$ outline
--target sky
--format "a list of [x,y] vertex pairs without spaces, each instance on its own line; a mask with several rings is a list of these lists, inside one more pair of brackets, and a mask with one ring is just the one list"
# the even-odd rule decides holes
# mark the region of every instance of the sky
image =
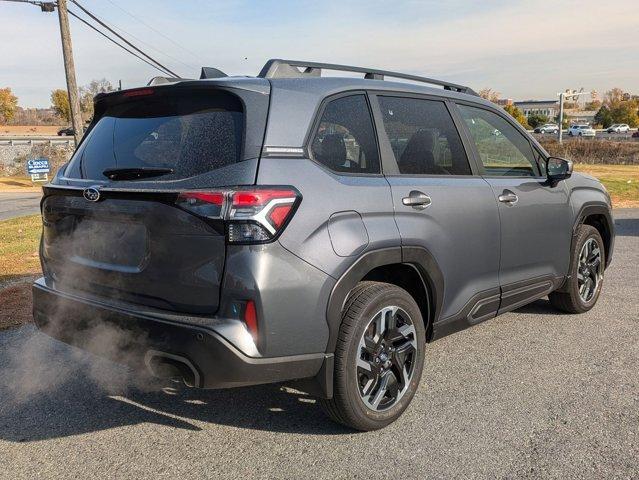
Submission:
[[[556,98],[556,93],[569,88],[604,91],[616,86],[639,95],[639,11],[636,0],[617,0],[610,2],[583,0],[526,1],[398,0],[339,1],[243,0],[214,1],[174,0],[78,0],[83,6],[108,23],[133,35],[132,42],[183,77],[198,78],[200,66],[214,66],[229,74],[256,75],[268,58],[289,58],[364,66],[428,76],[463,84],[478,90],[487,86],[514,100]],[[49,107],[51,90],[65,86],[57,13],[42,13],[37,6],[0,1],[0,88],[10,86],[23,107]],[[121,79],[124,88],[143,85],[159,73],[106,40],[72,17],[71,28],[78,83],[83,86],[93,79],[106,78],[115,84]],[[81,13],[71,2],[69,9]]]

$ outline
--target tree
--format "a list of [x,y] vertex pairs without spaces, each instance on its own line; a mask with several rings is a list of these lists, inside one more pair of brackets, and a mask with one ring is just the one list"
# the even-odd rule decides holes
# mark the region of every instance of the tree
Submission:
[[594,117],[594,122],[600,125],[604,128],[608,128],[613,122],[613,119],[609,109],[607,106],[603,105],[597,112]]
[[539,114],[532,114],[528,116],[527,121],[529,125],[533,128],[535,128],[548,122],[549,121],[549,117],[545,115]]
[[615,87],[605,93],[604,99],[604,103],[607,107],[611,109],[623,101],[625,96],[627,95],[621,88]]
[[530,127],[525,116],[516,106],[512,105],[504,105],[504,110],[514,117],[524,128],[529,129]]
[[483,88],[478,92],[479,96],[496,104],[499,99],[500,95],[500,93],[495,91],[490,88]]
[[627,124],[631,127],[635,127],[639,125],[639,101],[635,100],[624,100],[610,110],[610,114],[614,123],[623,123]]
[[70,106],[67,92],[61,89],[57,89],[52,91],[51,95],[51,99],[52,107],[58,116],[64,119],[65,121],[70,122],[71,117]]
[[602,107],[602,102],[599,100],[594,100],[585,104],[585,110],[590,111],[598,110]]
[[91,119],[93,115],[93,99],[97,94],[109,92],[114,90],[111,82],[104,78],[97,80],[93,80],[88,84],[80,88],[80,100],[82,113],[85,120]]
[[10,121],[14,116],[16,111],[18,102],[18,98],[12,93],[11,88],[8,87],[0,89],[0,123],[6,123]]

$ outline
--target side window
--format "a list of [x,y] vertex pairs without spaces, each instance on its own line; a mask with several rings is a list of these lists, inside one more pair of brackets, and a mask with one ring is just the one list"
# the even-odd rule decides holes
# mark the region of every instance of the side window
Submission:
[[497,114],[480,108],[458,105],[460,110],[478,150],[484,168],[487,175],[505,176],[541,176],[530,141],[507,121]]
[[439,101],[410,98],[380,96],[379,99],[385,130],[390,141],[401,174],[412,175],[471,175],[471,170],[461,140],[451,117],[444,103]]
[[359,94],[336,99],[329,102],[323,112],[318,129],[311,144],[311,157],[318,162],[337,172],[352,173],[380,173],[380,163],[375,133],[368,104],[364,95]]

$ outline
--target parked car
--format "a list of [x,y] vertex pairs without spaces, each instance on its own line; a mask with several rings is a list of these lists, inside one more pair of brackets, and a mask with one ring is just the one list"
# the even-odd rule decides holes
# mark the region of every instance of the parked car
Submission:
[[594,137],[596,134],[595,130],[589,125],[572,125],[569,127],[568,134],[569,136],[590,137]]
[[547,133],[554,134],[558,133],[558,126],[557,124],[547,123],[534,129],[534,133],[540,133],[545,134]]
[[635,132],[633,132],[632,137],[633,138],[639,138],[639,129]]
[[58,129],[57,135],[60,136],[71,136],[75,134],[75,129],[74,131],[73,127],[67,127],[59,130]]
[[625,124],[613,124],[607,129],[607,133],[625,133],[630,131],[630,129],[629,125]]
[[[44,188],[41,257],[44,275],[32,285],[36,326],[53,337],[163,377],[179,378],[192,387],[219,388],[292,381],[296,387],[317,397],[330,418],[358,430],[380,429],[397,419],[409,405],[419,385],[430,342],[547,296],[558,311],[584,313],[597,303],[613,252],[614,232],[609,195],[595,178],[573,173],[571,161],[553,157],[507,113],[462,85],[385,71],[298,61],[270,60],[257,77],[222,77],[218,70],[204,80],[173,79],[165,84],[98,95],[90,131],[71,159]],[[365,78],[320,76],[323,69],[365,74]],[[391,77],[415,82],[392,82]]]

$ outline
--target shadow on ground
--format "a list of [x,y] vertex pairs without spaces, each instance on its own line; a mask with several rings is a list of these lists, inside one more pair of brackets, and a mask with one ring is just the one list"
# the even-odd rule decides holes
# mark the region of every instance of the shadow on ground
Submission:
[[[316,401],[305,394],[280,385],[270,385],[222,390],[209,390],[191,389],[178,383],[162,382],[139,376],[126,368],[82,353],[86,357],[67,380],[44,391],[32,394],[14,401],[16,385],[11,385],[11,376],[5,371],[0,374],[0,434],[0,440],[15,442],[29,442],[76,435],[143,423],[152,423],[193,431],[201,430],[201,422],[233,426],[241,428],[291,433],[316,434],[340,434],[352,432],[331,422],[324,415]],[[59,344],[52,362],[77,362],[77,353],[68,353],[74,348]],[[8,364],[0,352],[0,368],[6,369]],[[42,335],[34,332],[32,327],[23,327],[27,335]],[[94,373],[101,369],[103,377],[96,380]],[[45,373],[50,365],[41,367]]]
[[615,232],[617,236],[639,236],[639,218],[616,218],[614,224],[615,222]]

